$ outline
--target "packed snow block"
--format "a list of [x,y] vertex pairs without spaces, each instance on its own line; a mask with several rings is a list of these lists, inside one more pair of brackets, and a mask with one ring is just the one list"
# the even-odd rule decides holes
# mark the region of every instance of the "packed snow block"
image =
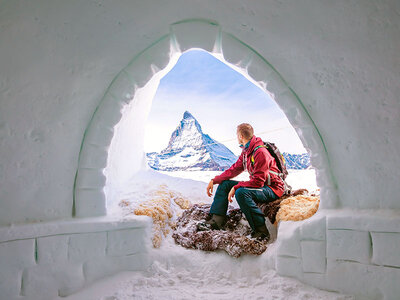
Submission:
[[317,213],[310,218],[303,221],[300,227],[300,232],[301,240],[312,240],[325,241],[326,239],[326,216],[319,211],[317,211]]
[[110,99],[104,98],[103,101],[107,100],[113,102],[117,102],[121,101],[127,104],[134,98],[135,93],[137,89],[136,83],[132,76],[125,70],[122,70],[113,81],[109,87],[108,87],[106,95],[109,94],[113,97]]
[[68,250],[68,260],[75,262],[82,262],[98,257],[104,257],[106,253],[107,239],[107,232],[99,232],[95,233],[75,234],[71,235],[69,239]]
[[300,235],[299,222],[286,221],[282,221],[279,225],[278,230],[278,237],[276,242],[277,246],[277,255],[282,256],[288,256],[300,258],[301,257],[300,240]]
[[391,233],[373,232],[371,233],[373,249],[372,250],[373,255],[372,258],[372,263],[379,265],[398,267],[400,267],[400,257],[399,253],[400,245],[400,233]]
[[104,174],[102,169],[88,168],[79,168],[78,173],[76,184],[76,186],[78,186],[81,188],[102,188],[105,186],[106,178]]
[[115,257],[107,257],[95,259],[90,260],[84,263],[83,268],[84,275],[86,280],[86,283],[90,283],[101,278],[115,274],[122,271],[140,271],[145,270],[149,267],[150,263],[150,257],[146,254],[136,254],[132,255]]
[[75,188],[75,199],[77,200],[75,203],[75,213],[76,217],[89,217],[102,216],[106,215],[106,202],[104,193],[102,188]]
[[214,21],[208,20],[191,19],[178,22],[171,25],[171,32],[173,36],[176,41],[178,48],[180,52],[184,52],[192,48],[200,48],[210,52],[216,51],[220,52],[219,39],[221,29],[219,25]]
[[369,232],[358,231],[348,230],[327,230],[327,257],[329,258],[354,261],[367,264],[370,262],[371,252],[371,240]]
[[0,260],[1,265],[0,274],[0,299],[13,299],[20,295],[21,290],[22,274],[22,270],[18,268],[14,267],[3,267],[3,260]]
[[[170,34],[168,34],[163,36],[157,41],[149,47],[134,57],[130,62],[123,70],[129,75],[129,79],[133,80],[136,89],[145,86],[156,73],[166,68],[170,61],[171,55],[171,38]],[[118,82],[120,81],[119,76],[112,82],[122,87],[124,86]],[[122,88],[119,94],[114,93],[115,90],[113,88],[113,94],[120,95],[122,91],[124,93],[127,91]]]
[[59,264],[67,262],[68,252],[68,235],[55,235],[57,236],[42,237],[37,239],[37,256],[39,265],[46,264]]
[[[255,54],[255,52],[248,46],[240,41],[234,36],[228,33],[222,32],[221,35],[221,45],[223,52],[224,59],[229,63],[230,63],[236,67],[240,68],[246,71]],[[265,74],[259,77],[269,77],[272,71],[265,67]]]
[[278,255],[276,259],[276,270],[279,275],[283,276],[294,277],[300,279],[303,277],[302,263],[300,258],[289,257],[285,256],[280,256]]
[[24,240],[20,240],[0,243],[0,260],[1,266],[0,273],[6,273],[8,269],[12,270],[17,269],[23,270],[24,268],[36,265],[35,256],[35,239],[28,239]]
[[54,299],[59,296],[66,296],[75,292],[82,288],[85,282],[83,274],[83,266],[80,264],[54,264],[40,265],[24,270],[22,280],[22,295],[26,296],[30,299]]
[[143,229],[128,229],[122,230],[108,232],[107,245],[107,255],[111,256],[115,256],[128,255],[135,254],[141,252],[145,252],[147,248],[150,238],[146,235],[147,231]]
[[96,109],[94,113],[91,121],[85,134],[85,139],[99,146],[108,146],[114,134],[114,126],[121,120],[122,116],[122,111],[126,104],[123,100],[116,98],[109,93],[106,93],[101,102]]
[[326,241],[301,241],[302,266],[304,272],[321,273],[321,274],[325,273],[326,269]]
[[326,274],[314,273],[304,273],[303,276],[302,280],[303,282],[318,288],[326,290],[330,288],[328,288],[327,276]]
[[103,168],[106,166],[108,154],[107,148],[102,146],[98,146],[95,144],[96,140],[87,135],[86,139],[87,138],[89,142],[85,143],[85,144],[80,154],[80,158],[79,167],[82,168]]
[[[330,186],[328,182],[323,182],[320,184],[318,180],[318,175],[317,177],[317,184],[320,188],[320,200],[321,198],[320,205],[320,209],[332,209],[336,208],[340,205],[340,201],[338,196],[338,192],[336,188]],[[328,178],[327,176],[324,177]]]
[[[384,292],[382,284],[388,279],[385,275],[384,268],[376,266],[369,265],[346,261],[340,261],[328,259],[327,264],[327,289],[344,293],[352,294],[361,299],[365,298],[370,299],[390,299],[385,297],[384,296]],[[391,298],[395,300],[399,298]]]
[[374,209],[370,210],[362,210],[344,209],[333,214],[327,215],[327,223],[328,229],[343,229],[362,230],[376,232],[387,232],[400,233],[400,215],[398,211],[394,210],[378,210]]

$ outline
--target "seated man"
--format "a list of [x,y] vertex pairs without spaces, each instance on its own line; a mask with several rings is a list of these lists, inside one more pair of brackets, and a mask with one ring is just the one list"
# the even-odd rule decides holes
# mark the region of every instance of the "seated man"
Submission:
[[[256,202],[270,202],[277,199],[283,195],[284,191],[284,185],[283,181],[277,174],[280,172],[274,159],[265,147],[261,138],[254,136],[252,125],[244,123],[237,126],[237,135],[238,141],[243,150],[237,161],[228,169],[221,174],[210,181],[207,187],[207,195],[211,197],[214,184],[219,184],[212,205],[210,209],[211,219],[205,222],[215,229],[220,229],[224,223],[228,206],[228,201],[232,203],[234,195],[252,230],[252,237],[262,239],[268,237],[268,231],[265,222],[265,218],[263,214],[256,204]],[[245,170],[249,171],[250,181],[235,181],[230,179],[235,177]]]

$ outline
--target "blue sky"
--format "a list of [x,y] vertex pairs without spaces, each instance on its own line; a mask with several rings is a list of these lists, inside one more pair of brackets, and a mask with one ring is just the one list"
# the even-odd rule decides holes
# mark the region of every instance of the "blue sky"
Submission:
[[236,125],[245,122],[252,124],[256,135],[276,143],[281,150],[292,153],[302,153],[306,151],[303,147],[300,140],[284,114],[274,101],[262,90],[249,81],[245,77],[205,51],[193,50],[183,54],[171,71],[162,78],[154,99],[146,127],[145,152],[159,151],[167,146],[171,134],[179,124],[184,112],[188,110],[201,124],[203,132],[208,134],[217,141],[222,142],[236,154],[240,153],[236,138]]

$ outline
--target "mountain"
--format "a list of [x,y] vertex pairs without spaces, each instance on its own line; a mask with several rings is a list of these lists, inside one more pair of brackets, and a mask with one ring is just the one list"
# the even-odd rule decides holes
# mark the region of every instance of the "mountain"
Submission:
[[285,159],[287,169],[306,169],[310,167],[310,157],[308,153],[302,154],[291,154],[284,152],[282,154]]
[[190,112],[186,111],[179,125],[172,134],[168,146],[159,153],[155,152],[147,153],[148,164],[153,169],[165,171],[190,170],[224,170],[230,167],[238,159],[227,147],[213,139],[208,135],[203,133],[200,125]]

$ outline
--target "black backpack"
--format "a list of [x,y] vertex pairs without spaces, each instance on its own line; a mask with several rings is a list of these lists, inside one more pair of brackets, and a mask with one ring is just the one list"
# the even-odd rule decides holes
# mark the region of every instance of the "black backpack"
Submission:
[[[280,173],[277,173],[270,170],[270,173],[272,173],[280,177],[283,181],[285,190],[284,191],[284,195],[288,195],[291,194],[291,190],[292,190],[291,186],[287,184],[285,180],[288,174],[284,157],[283,156],[278,148],[274,143],[270,142],[262,142],[265,144],[255,147],[251,155],[251,163],[254,164],[254,154],[256,150],[262,147],[266,148],[273,158],[274,158],[278,168],[280,171]],[[268,186],[270,183],[270,179],[268,176]]]

